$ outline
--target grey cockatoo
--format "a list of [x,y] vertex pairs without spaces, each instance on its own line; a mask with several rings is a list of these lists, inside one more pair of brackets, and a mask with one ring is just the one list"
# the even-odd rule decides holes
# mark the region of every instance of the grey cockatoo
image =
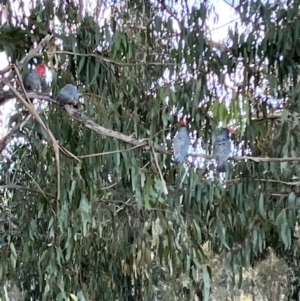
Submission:
[[62,88],[59,92],[57,97],[57,101],[61,104],[63,105],[68,104],[76,106],[77,103],[81,95],[82,94],[78,93],[77,87],[71,84],[68,84]]
[[217,167],[217,171],[220,172],[226,172],[227,170],[227,163],[231,150],[231,144],[229,136],[229,132],[230,133],[234,132],[232,131],[234,130],[228,127],[226,128],[222,128],[216,138],[213,148],[213,154],[215,161],[216,159]]
[[36,69],[32,70],[25,75],[23,83],[26,91],[31,91],[38,92],[41,90],[42,78],[42,77],[46,75],[46,67],[44,64],[40,64],[36,66]]
[[174,161],[178,163],[183,163],[187,155],[190,144],[189,131],[188,133],[187,125],[185,120],[181,120],[179,123],[180,128],[178,130],[177,134],[174,139],[173,142],[173,147]]

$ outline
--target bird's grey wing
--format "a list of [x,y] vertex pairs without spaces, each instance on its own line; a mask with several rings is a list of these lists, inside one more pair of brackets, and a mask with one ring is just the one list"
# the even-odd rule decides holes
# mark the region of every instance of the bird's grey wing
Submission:
[[68,94],[66,92],[62,91],[60,91],[57,97],[57,101],[59,101],[59,102],[67,104],[68,103],[71,101]]
[[231,152],[231,141],[228,139],[226,143],[226,147],[225,150],[226,148],[225,155],[227,158],[227,160]]
[[173,149],[174,157],[175,161],[181,163],[183,162],[188,152],[189,147],[190,143],[190,140],[188,136],[189,135],[185,136],[178,135],[175,140],[173,145]]
[[217,164],[217,171],[220,172],[226,172],[227,168],[227,160],[231,151],[231,142],[225,137],[220,137],[220,136],[216,139],[213,150],[214,159],[216,160]]
[[213,149],[213,156],[216,161],[220,153],[220,144],[218,140],[219,139],[217,139],[214,144]]
[[30,72],[26,74],[24,78],[24,86],[26,90],[32,90],[39,89],[40,85],[41,85],[40,78],[36,73]]
[[67,91],[63,91],[61,90],[56,99],[58,99],[56,100],[62,104],[70,104],[75,106],[76,104],[76,102],[73,96]]

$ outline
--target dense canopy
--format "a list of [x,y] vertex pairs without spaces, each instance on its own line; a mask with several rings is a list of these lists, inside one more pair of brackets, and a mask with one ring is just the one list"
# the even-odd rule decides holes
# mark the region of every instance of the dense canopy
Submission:
[[[288,280],[284,294],[288,300],[300,300],[299,244],[296,231],[298,226],[300,198],[300,103],[299,99],[300,23],[298,1],[176,1],[155,0],[109,1],[27,1],[7,0],[0,3],[0,51],[5,52],[8,60],[0,73],[0,108],[6,133],[0,141],[1,236],[0,278],[3,285],[8,281],[17,285],[26,300],[175,300],[206,300],[216,290],[210,256],[221,256],[228,293],[243,284],[243,271],[259,264],[272,251],[288,265]],[[212,159],[212,147],[220,126],[230,124],[236,129],[231,137],[233,146],[228,173],[219,175]],[[173,164],[172,143],[181,117],[188,119],[191,142],[188,160],[183,164]],[[41,92],[24,93],[21,78],[40,61],[47,63],[48,75]],[[78,108],[58,106],[54,96],[67,84],[76,85],[83,96]],[[214,40],[212,28],[225,7],[232,14],[227,35],[218,40]],[[25,101],[28,96],[35,99],[32,106]],[[7,107],[15,108],[13,115],[7,115]]]

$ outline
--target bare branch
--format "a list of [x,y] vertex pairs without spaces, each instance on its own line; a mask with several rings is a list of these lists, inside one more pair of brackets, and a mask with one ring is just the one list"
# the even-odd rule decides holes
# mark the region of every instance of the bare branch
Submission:
[[25,119],[25,121],[23,120],[17,123],[9,132],[9,133],[0,139],[0,155],[2,152],[14,137],[15,135],[20,129],[22,125],[23,124],[27,122],[29,114]]
[[160,167],[158,163],[157,156],[154,150],[153,151],[153,147],[152,150],[155,161],[156,165],[159,172],[160,178],[162,183],[162,187],[165,195],[168,195],[168,191],[167,186],[162,174]]
[[[80,112],[73,107],[69,106],[70,105],[65,105],[65,108],[70,117],[77,121],[83,125],[87,128],[90,129],[98,134],[99,134],[119,140],[135,146],[141,147],[151,151],[151,146],[149,143],[149,139],[144,139],[138,140],[132,137],[133,136],[128,136],[118,132],[108,129],[105,128],[99,125],[92,120],[86,115],[82,112]],[[170,154],[170,152],[160,147],[156,146],[154,146],[154,150],[157,152],[165,154]]]
[[17,64],[18,69],[22,69],[26,63],[28,63],[30,59],[31,59],[36,56],[37,56],[38,52],[46,46],[54,36],[49,34],[37,45],[37,47],[29,51],[29,53],[18,63]]
[[[254,181],[252,180],[259,182],[276,183],[277,183],[289,186],[298,186],[300,185],[300,181],[293,181],[289,182],[277,180],[269,179],[253,179],[249,177],[245,177],[247,178],[237,178],[226,181],[226,185],[235,185],[240,182],[248,180],[252,179],[250,180]],[[272,195],[274,195],[273,193]]]
[[[132,145],[136,148],[143,148],[148,151],[151,151],[152,146],[148,138],[138,140],[131,136],[126,135],[103,127],[94,122],[90,117],[84,114],[84,112],[79,111],[73,107],[65,104],[65,109],[69,116],[87,128],[97,133],[98,134],[116,139]],[[248,160],[256,162],[300,162],[300,157],[276,158],[263,157],[241,156],[237,156],[235,157],[230,157],[229,160],[237,161],[244,161]],[[45,100],[53,102],[57,104],[58,102],[51,96],[40,93],[31,92],[27,93],[28,97],[38,99]],[[159,146],[153,146],[155,152],[168,155],[172,155],[172,151]],[[191,153],[187,155],[190,157],[212,160],[213,156],[208,155],[204,154],[197,154]],[[1,99],[1,94],[3,95],[15,97],[11,92],[0,92],[0,101]],[[9,136],[5,137],[0,140],[0,151],[2,150],[1,145],[8,137]]]
[[171,63],[165,62],[167,63],[157,62],[150,62],[138,61],[134,61],[130,63],[127,63],[122,61],[118,61],[104,56],[99,54],[93,54],[89,53],[89,54],[73,52],[69,51],[50,51],[52,52],[47,52],[48,55],[61,54],[65,54],[77,56],[86,57],[94,57],[106,62],[110,62],[120,66],[129,66],[136,67],[137,65],[141,65],[160,66],[174,66],[177,64],[175,63]]
[[41,194],[42,193],[45,197],[45,195],[49,196],[53,198],[55,198],[55,195],[49,193],[43,192],[43,193],[39,190],[33,189],[26,187],[18,185],[13,185],[7,184],[9,185],[2,185],[0,186],[0,190],[4,189],[8,189],[23,190],[29,191]]
[[[11,90],[7,91],[0,90],[0,105],[4,104],[6,102],[11,99],[15,99],[16,97],[14,93]],[[29,98],[33,98],[41,100],[53,101],[56,102],[49,94],[38,93],[32,92],[27,92],[27,94]],[[20,92],[20,93],[23,97],[27,97],[23,94],[25,93]]]
[[[242,156],[236,156],[234,157],[230,157],[229,160],[236,161],[246,161],[263,162],[296,162],[300,161],[300,157],[292,157],[278,158],[262,157]],[[214,159],[214,157],[209,155],[203,154],[196,154],[193,153],[186,155],[192,157],[196,157],[210,160]]]
[[[5,84],[9,86],[10,89],[15,95],[25,106],[28,110],[41,126],[48,134],[50,138],[54,152],[55,152],[56,163],[57,169],[57,200],[60,200],[60,188],[61,190],[60,183],[60,171],[59,146],[54,136],[51,131],[44,123],[37,112],[36,111],[32,103],[28,103],[20,93],[8,82],[2,79],[2,80]],[[24,93],[25,89],[21,81],[21,86]],[[20,77],[20,75],[18,70],[16,67],[16,72],[19,77]],[[29,99],[27,94],[26,97]]]

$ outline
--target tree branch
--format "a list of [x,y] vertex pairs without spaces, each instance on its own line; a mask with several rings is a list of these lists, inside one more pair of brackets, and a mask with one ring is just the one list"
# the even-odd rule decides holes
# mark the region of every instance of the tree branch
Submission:
[[[27,92],[27,94],[29,97],[30,98],[34,98],[42,100],[52,101],[57,102],[48,94],[39,93],[31,92]],[[2,104],[8,100],[16,98],[15,94],[11,91],[12,90],[6,91],[0,90],[0,104]],[[20,91],[19,91],[22,96],[25,97],[26,97],[26,95]]]
[[55,195],[49,193],[38,191],[40,190],[33,189],[23,186],[11,184],[7,184],[9,185],[2,185],[0,186],[0,190],[7,189],[23,190],[37,193],[42,194],[45,196],[46,195],[50,197],[55,198]]
[[169,62],[171,63],[165,62],[150,62],[138,61],[136,60],[129,63],[124,62],[109,58],[99,54],[87,53],[89,54],[75,52],[67,51],[62,51],[59,50],[55,51],[50,51],[46,53],[49,55],[62,54],[66,54],[75,56],[88,57],[94,57],[98,59],[106,62],[113,63],[120,66],[128,66],[135,67],[138,65],[161,66],[174,66],[177,64],[175,63]]
[[161,153],[166,154],[170,154],[170,152],[160,147],[156,146],[151,146],[149,142],[149,139],[144,139],[138,140],[132,137],[133,136],[128,136],[123,134],[103,127],[94,122],[90,117],[79,111],[73,107],[65,104],[65,108],[70,117],[82,124],[85,127],[99,134],[116,139],[135,146],[141,147],[147,150],[151,150],[151,147],[153,147],[155,151]]
[[28,120],[30,115],[28,115],[25,119],[17,123],[9,132],[9,133],[0,139],[0,155],[2,152],[13,138],[14,138],[15,134],[19,131],[23,124],[24,125]]
[[31,59],[36,56],[37,56],[38,52],[46,46],[54,36],[52,33],[52,35],[48,34],[37,46],[36,48],[30,50],[28,54],[18,63],[16,64],[18,68],[18,69],[22,69],[26,63],[28,63],[30,59]]
[[[159,146],[153,146],[148,138],[138,140],[131,136],[126,135],[103,127],[94,122],[91,118],[82,112],[69,105],[65,105],[64,107],[69,116],[76,121],[80,123],[85,127],[97,133],[98,134],[116,139],[132,145],[138,148],[141,147],[148,151],[152,151],[152,146],[154,150],[159,153],[168,155],[172,155],[172,151]],[[240,156],[235,157],[230,157],[229,160],[236,161],[243,161],[248,160],[256,162],[300,162],[300,157],[273,158],[267,157]],[[31,98],[50,101],[54,103],[59,104],[54,98],[48,95],[42,93],[28,92],[27,94],[29,98]],[[197,154],[191,153],[187,155],[195,158],[201,158],[211,160],[213,159],[213,156],[204,154]],[[4,95],[8,97],[15,98],[14,94],[8,91],[8,92],[0,91],[0,102],[1,104],[1,99]],[[3,142],[5,137],[0,140],[0,147]]]
[[289,186],[298,186],[300,185],[300,181],[294,181],[288,182],[279,180],[267,179],[255,179],[248,177],[246,178],[236,178],[231,180],[225,181],[226,185],[234,185],[240,182],[242,182],[248,180],[252,180],[259,182],[276,183],[283,184]]

